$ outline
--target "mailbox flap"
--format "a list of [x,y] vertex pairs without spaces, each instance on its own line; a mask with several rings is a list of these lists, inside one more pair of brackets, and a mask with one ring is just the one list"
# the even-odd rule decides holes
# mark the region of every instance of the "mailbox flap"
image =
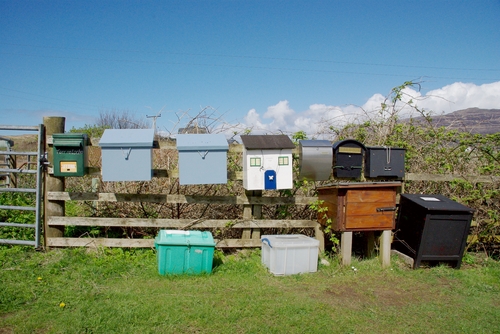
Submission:
[[53,146],[76,147],[81,147],[86,145],[87,143],[88,138],[86,134],[76,133],[65,133],[61,134],[54,134],[52,135],[53,139]]
[[215,150],[228,150],[229,146],[225,135],[221,134],[177,134],[177,149],[180,151]]
[[139,147],[152,148],[154,139],[154,129],[106,129],[99,142],[99,147],[125,147],[129,148],[134,147]]

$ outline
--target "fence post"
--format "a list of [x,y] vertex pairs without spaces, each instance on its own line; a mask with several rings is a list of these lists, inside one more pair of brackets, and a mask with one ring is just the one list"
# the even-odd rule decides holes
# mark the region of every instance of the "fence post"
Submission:
[[[243,214],[243,219],[247,220],[254,219],[262,219],[262,205],[255,205],[249,204],[251,205],[244,205]],[[247,229],[243,229],[242,234],[242,239],[260,239],[260,229],[253,229],[249,228]],[[262,190],[245,190],[245,195],[247,198],[253,196],[258,197],[262,197]]]
[[[46,248],[48,249],[48,238],[61,237],[64,235],[64,226],[48,226],[48,220],[54,216],[65,216],[65,201],[59,201],[47,200],[48,196],[47,195],[48,192],[61,191],[61,192],[65,190],[65,181],[63,177],[55,177],[45,172],[45,179],[44,206],[45,210],[44,217],[44,243]],[[45,132],[46,138],[56,133],[64,133],[65,127],[65,117],[43,117],[43,123],[45,127]],[[49,166],[53,166],[53,156],[52,147],[47,146],[47,157],[49,162]]]

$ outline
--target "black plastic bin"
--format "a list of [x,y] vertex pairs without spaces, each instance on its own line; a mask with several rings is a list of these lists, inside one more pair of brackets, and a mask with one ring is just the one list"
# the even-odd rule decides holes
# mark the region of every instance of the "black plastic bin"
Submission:
[[393,248],[409,256],[414,258],[414,268],[418,268],[422,261],[450,262],[456,268],[460,268],[461,263],[473,215],[474,210],[441,195],[402,194],[396,225]]

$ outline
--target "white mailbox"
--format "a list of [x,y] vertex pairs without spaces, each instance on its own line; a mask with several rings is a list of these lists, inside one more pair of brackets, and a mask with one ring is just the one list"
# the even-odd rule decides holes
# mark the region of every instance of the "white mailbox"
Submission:
[[243,185],[246,190],[266,190],[293,189],[292,149],[296,147],[287,135],[241,135],[241,139],[243,143]]

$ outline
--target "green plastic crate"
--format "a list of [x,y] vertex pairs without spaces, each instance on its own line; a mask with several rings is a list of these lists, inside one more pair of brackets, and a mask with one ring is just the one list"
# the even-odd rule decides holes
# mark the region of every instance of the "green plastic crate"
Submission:
[[211,233],[206,231],[191,231],[169,230],[160,230],[155,240],[155,246],[157,253],[158,271],[160,275],[175,274],[192,274],[211,273],[212,269],[215,244]]

